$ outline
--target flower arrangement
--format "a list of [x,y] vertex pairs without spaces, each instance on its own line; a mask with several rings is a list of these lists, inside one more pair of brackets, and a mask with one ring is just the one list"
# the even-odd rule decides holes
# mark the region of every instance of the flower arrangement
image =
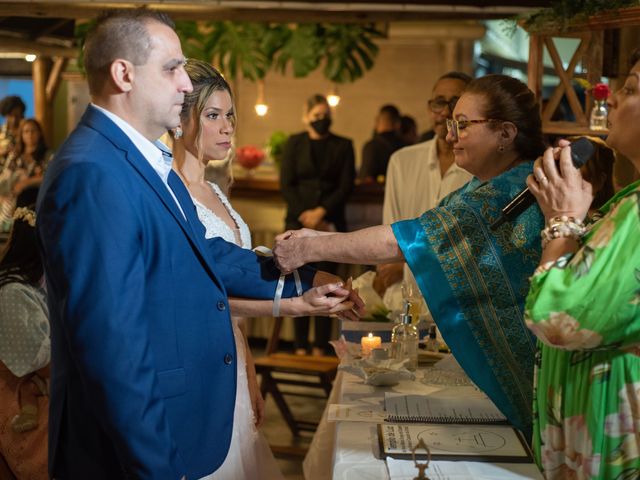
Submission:
[[607,99],[611,93],[611,91],[608,85],[603,83],[598,83],[591,89],[591,93],[594,99],[598,101],[603,101]]
[[611,94],[611,89],[607,84],[603,83],[597,83],[593,85],[585,79],[579,78],[575,78],[575,82],[583,88],[587,92],[591,94],[596,101],[603,101],[607,99]]

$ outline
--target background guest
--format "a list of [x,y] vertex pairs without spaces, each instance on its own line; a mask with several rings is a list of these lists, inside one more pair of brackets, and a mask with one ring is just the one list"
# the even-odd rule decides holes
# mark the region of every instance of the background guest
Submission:
[[49,478],[47,471],[48,393],[50,347],[48,313],[43,278],[43,269],[37,246],[34,208],[37,195],[37,187],[29,187],[22,191],[18,198],[9,240],[5,246],[0,261],[0,453],[13,475],[19,480],[45,480]]
[[[539,355],[537,364],[533,445],[535,456],[547,479],[585,478],[594,479],[637,478],[640,474],[640,349],[640,279],[638,267],[640,263],[640,182],[636,181],[619,192],[601,208],[594,220],[586,220],[587,227],[583,227],[592,199],[592,187],[572,164],[568,142],[562,142],[559,169],[554,160],[559,156],[549,149],[535,165],[534,175],[528,179],[528,186],[537,199],[548,225],[543,231],[543,250],[539,266],[532,278],[525,313],[526,323],[538,338]],[[640,135],[640,49],[632,57],[632,68],[622,88],[609,98],[609,131],[607,144],[630,160],[636,169],[640,170],[638,142]]]
[[[325,97],[317,94],[310,97],[305,104],[303,120],[307,130],[290,136],[285,146],[280,173],[281,190],[287,204],[285,229],[307,228],[328,231],[346,231],[345,205],[352,190],[355,176],[354,151],[352,141],[331,132],[331,110]],[[315,333],[312,351],[313,355],[321,355],[327,351],[331,330],[331,321],[327,318],[315,318]],[[296,318],[294,322],[296,352],[300,354],[307,353],[309,346],[309,317]],[[337,265],[324,262],[316,265],[317,269],[335,273]]]
[[539,260],[540,250],[538,231],[543,225],[542,214],[536,205],[494,232],[488,227],[500,217],[502,207],[521,191],[535,159],[544,151],[539,106],[533,93],[520,81],[504,75],[490,75],[472,81],[461,96],[448,123],[447,140],[453,144],[455,163],[475,176],[462,188],[444,198],[439,206],[426,212],[418,218],[341,234],[319,233],[308,230],[284,233],[278,237],[274,251],[279,267],[286,271],[308,262],[323,260],[362,264],[374,264],[406,260],[445,340],[463,369],[513,424],[527,435],[531,434],[535,341],[523,322],[523,309],[530,276]]
[[374,130],[374,136],[364,146],[362,152],[362,162],[358,176],[361,182],[370,183],[377,181],[378,177],[386,175],[387,168],[390,156],[397,150],[404,146],[399,134],[401,119],[400,112],[396,106],[388,104],[381,107],[375,119]]
[[417,143],[418,139],[417,126],[416,122],[414,118],[408,115],[402,115],[400,119],[399,136],[404,146],[408,146]]
[[[468,83],[472,80],[468,75],[458,72],[449,72],[439,78],[434,86],[431,97],[428,103],[430,115],[437,138],[401,149],[391,156],[387,171],[382,224],[391,224],[399,221],[417,217],[422,213],[437,206],[445,196],[461,187],[472,178],[471,174],[454,163],[453,145],[446,141],[447,131],[446,120],[452,118],[454,107]],[[373,286],[381,296],[389,286],[401,281],[415,282],[405,262],[377,265],[378,274]]]
[[0,115],[5,117],[5,122],[0,129],[0,164],[3,164],[7,156],[11,154],[17,142],[19,136],[18,131],[26,109],[25,105],[21,98],[17,96],[6,96],[0,102]]
[[14,149],[7,157],[0,175],[0,221],[6,231],[10,225],[10,219],[14,209],[16,196],[19,191],[31,185],[38,185],[41,181],[47,163],[51,156],[45,141],[42,128],[38,121],[34,119],[28,119],[21,122],[18,132],[17,142]]

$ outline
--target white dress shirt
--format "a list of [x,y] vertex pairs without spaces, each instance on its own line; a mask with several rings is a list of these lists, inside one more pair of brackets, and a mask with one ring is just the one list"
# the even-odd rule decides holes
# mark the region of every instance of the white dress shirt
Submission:
[[[159,141],[157,145],[149,140],[145,137],[127,122],[115,114],[97,105],[93,104],[91,105],[103,113],[118,126],[140,152],[159,176],[173,198],[184,217],[186,217],[178,200],[168,183],[168,177],[172,167],[172,158],[170,155],[170,149]],[[166,151],[169,155],[162,154]]]
[[383,214],[383,223],[388,224],[407,219],[416,218],[426,211],[436,207],[445,196],[461,187],[471,179],[472,175],[453,163],[442,176],[440,169],[440,165],[437,155],[437,148],[436,139],[403,148],[397,151],[391,156],[387,170]]

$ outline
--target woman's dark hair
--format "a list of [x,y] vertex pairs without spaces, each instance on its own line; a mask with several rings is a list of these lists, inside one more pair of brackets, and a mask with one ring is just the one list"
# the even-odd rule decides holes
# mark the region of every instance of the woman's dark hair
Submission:
[[[13,282],[25,283],[35,285],[41,280],[43,273],[43,267],[38,249],[35,225],[31,225],[25,215],[20,215],[13,223],[8,240],[0,256],[0,287]],[[39,186],[32,186],[24,189],[18,196],[16,202],[16,209],[25,208],[33,212],[35,208],[35,201]],[[35,219],[35,212],[32,217]]]
[[[594,198],[591,204],[591,209],[598,209],[608,201],[615,193],[614,189],[613,170],[615,159],[614,151],[608,147],[604,140],[597,137],[589,137],[588,138],[595,147],[595,152],[592,158],[588,161],[580,168],[583,178],[591,184],[593,189]],[[568,141],[574,141],[582,137],[569,137]]]
[[34,118],[30,118],[23,121],[20,125],[15,151],[16,159],[26,152],[25,151],[26,147],[23,140],[23,131],[26,126],[30,124],[35,126],[39,133],[39,139],[35,150],[32,155],[38,166],[42,166],[46,158],[46,153],[48,149],[45,141],[43,129],[40,123]]
[[545,147],[542,132],[542,123],[539,104],[531,90],[522,82],[510,76],[494,74],[476,79],[469,83],[464,92],[483,96],[485,100],[483,106],[485,118],[505,121],[513,123],[517,128],[517,135],[514,142],[515,150],[522,159],[533,160],[543,154]]
[[19,96],[14,95],[5,97],[0,101],[0,115],[5,116],[9,114],[15,109],[17,108],[21,110],[21,115],[23,115],[26,109],[26,105]]
[[315,94],[310,97],[307,100],[305,104],[306,109],[305,112],[307,113],[311,111],[316,105],[323,104],[328,106],[329,105],[327,100],[326,97],[320,94]]

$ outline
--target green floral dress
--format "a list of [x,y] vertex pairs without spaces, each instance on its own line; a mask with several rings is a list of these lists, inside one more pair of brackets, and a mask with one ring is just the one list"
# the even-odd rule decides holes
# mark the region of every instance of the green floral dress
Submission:
[[534,275],[525,307],[526,324],[539,338],[535,377],[533,446],[537,461],[548,479],[626,479],[640,479],[640,346],[640,182],[636,182],[620,192],[601,209],[603,217],[592,224],[578,253],[560,258],[549,271]]

